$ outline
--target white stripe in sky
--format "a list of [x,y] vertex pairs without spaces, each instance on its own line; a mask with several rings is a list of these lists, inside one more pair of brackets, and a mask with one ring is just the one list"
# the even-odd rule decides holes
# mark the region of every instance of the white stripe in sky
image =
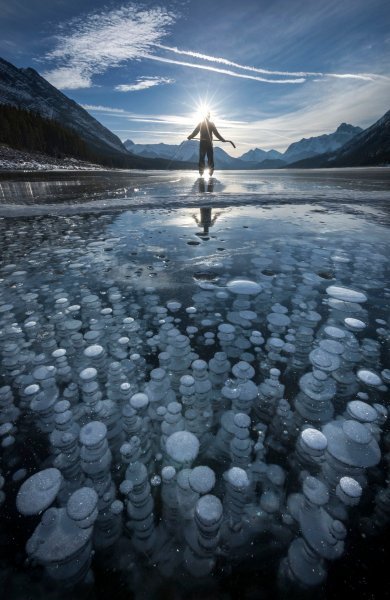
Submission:
[[285,84],[297,84],[305,82],[307,80],[303,77],[292,79],[269,79],[262,77],[240,73],[233,71],[196,63],[192,63],[183,61],[179,61],[160,56],[150,55],[148,54],[143,57],[155,61],[198,69],[210,71],[235,77],[268,83]]
[[197,52],[187,50],[183,50],[176,47],[167,46],[162,44],[154,44],[154,46],[166,51],[181,55],[183,55],[214,63],[222,64],[242,70],[268,75],[275,75],[293,77],[326,77],[324,76],[330,77],[348,79],[356,79],[366,81],[377,79],[387,79],[386,77],[371,73],[358,73],[354,74],[350,73],[330,73],[303,71],[294,72],[271,70],[240,64],[221,57],[207,55]]

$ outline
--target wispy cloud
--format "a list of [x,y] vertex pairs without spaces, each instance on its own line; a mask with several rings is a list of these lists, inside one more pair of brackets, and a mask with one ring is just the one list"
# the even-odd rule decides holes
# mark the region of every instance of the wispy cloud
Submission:
[[93,112],[100,112],[116,114],[122,116],[127,113],[124,109],[109,107],[108,107],[100,105],[82,104],[84,105],[81,105],[84,109]]
[[[349,79],[356,79],[365,81],[377,79],[385,79],[387,77],[373,73],[329,73],[305,71],[282,71],[265,69],[237,63],[222,57],[207,55],[201,53],[160,44],[155,44],[156,47],[162,50],[180,55],[187,56],[205,61],[228,66],[241,70],[257,73],[270,76],[280,76],[304,78],[313,77],[319,78],[324,77],[329,77]],[[258,80],[276,83],[298,83],[304,81],[301,79],[287,80],[263,79],[259,78]],[[200,68],[198,64],[188,63],[173,63]],[[158,56],[156,59],[161,60]],[[229,70],[228,74],[232,74]],[[225,73],[227,71],[220,71]],[[238,76],[236,72],[234,75]]]
[[138,91],[147,89],[164,84],[169,84],[174,83],[174,79],[163,77],[156,77],[142,77],[138,78],[136,82],[132,84],[123,84],[115,86],[115,90],[123,92]]
[[191,63],[183,61],[179,61],[169,58],[151,55],[146,56],[151,60],[198,69],[210,71],[227,75],[234,77],[269,83],[280,84],[299,84],[304,82],[306,78],[284,79],[272,79],[251,75],[240,73],[226,69],[195,63]]
[[[190,114],[184,115],[156,114],[150,115],[141,113],[137,113],[118,108],[108,107],[100,105],[83,104],[82,107],[92,113],[98,113],[117,118],[124,118],[128,121],[132,121],[136,123],[151,123],[165,125],[173,125],[187,127],[193,127],[194,123],[194,115]],[[246,126],[247,125],[246,121],[238,120],[233,120],[218,118],[218,125],[226,128],[230,128],[242,125]]]
[[303,77],[314,75],[322,75],[322,73],[310,72],[292,72],[269,70],[241,64],[237,63],[221,57],[212,56],[192,51],[179,49],[176,47],[172,47],[161,44],[155,44],[155,46],[163,50],[174,53],[179,55],[183,55],[203,60],[205,61],[217,63],[236,68],[261,74]]
[[[208,71],[231,77],[251,80],[269,84],[301,84],[308,80],[315,81],[332,78],[371,81],[385,77],[374,73],[327,73],[301,70],[297,71],[272,70],[239,63],[223,57],[204,54],[193,50],[182,49],[162,43],[179,16],[163,8],[156,7],[147,9],[133,3],[113,9],[97,11],[64,24],[55,39],[55,48],[45,55],[46,60],[55,62],[55,67],[42,74],[54,85],[62,89],[74,89],[91,87],[93,83],[93,76],[103,73],[111,67],[116,67],[129,61],[146,60],[193,69]],[[123,92],[144,90],[165,83],[172,83],[170,79],[162,77],[139,78],[135,83],[117,85],[115,89]],[[171,54],[192,58],[191,62],[172,58]]]
[[125,61],[138,59],[148,53],[154,44],[159,43],[169,30],[175,19],[174,15],[162,8],[141,9],[135,5],[131,4],[113,10],[96,12],[90,14],[83,19],[79,18],[67,23],[62,27],[63,31],[56,37],[56,47],[45,55],[45,59],[57,62],[56,67],[42,74],[51,82],[62,89],[73,89],[92,86],[92,76],[104,72],[109,68],[118,66]]

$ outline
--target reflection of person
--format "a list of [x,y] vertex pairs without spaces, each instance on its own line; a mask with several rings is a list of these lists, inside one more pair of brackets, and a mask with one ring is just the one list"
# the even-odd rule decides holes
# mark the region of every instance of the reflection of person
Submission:
[[209,174],[212,175],[214,171],[213,135],[214,134],[216,138],[222,142],[228,141],[221,136],[216,128],[214,123],[210,121],[210,113],[208,112],[204,119],[197,126],[192,133],[188,136],[187,140],[193,139],[199,132],[200,136],[199,157],[199,172],[202,176],[205,168],[205,156],[207,155]]
[[214,179],[210,178],[207,183],[207,190],[204,178],[200,177],[198,180],[198,188],[200,193],[205,193],[206,191],[210,193],[214,191]]
[[203,227],[203,234],[209,234],[209,228],[213,226],[218,217],[222,213],[218,212],[212,216],[212,207],[201,207],[200,210],[200,220],[194,213],[193,217],[198,226]]

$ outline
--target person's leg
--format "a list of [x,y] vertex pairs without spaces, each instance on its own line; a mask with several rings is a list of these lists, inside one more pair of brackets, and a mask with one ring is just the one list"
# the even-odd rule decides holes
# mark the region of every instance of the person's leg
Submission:
[[214,170],[214,157],[213,148],[212,144],[208,144],[207,151],[208,167],[210,176],[213,174]]
[[200,175],[203,175],[204,170],[205,166],[205,157],[207,148],[205,143],[203,142],[205,141],[200,141],[199,150],[199,171]]

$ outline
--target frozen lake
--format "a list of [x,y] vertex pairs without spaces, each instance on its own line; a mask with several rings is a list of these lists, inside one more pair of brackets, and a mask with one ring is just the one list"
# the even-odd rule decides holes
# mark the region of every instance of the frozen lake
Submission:
[[[146,599],[218,598],[338,598],[352,591],[360,598],[373,598],[388,563],[390,433],[386,419],[390,382],[389,339],[390,169],[369,169],[221,172],[208,181],[191,172],[129,172],[0,174],[0,428],[3,452],[0,465],[1,535],[3,550],[0,577],[7,598],[95,599],[106,597]],[[48,469],[43,483],[29,483],[29,477]],[[79,516],[79,492],[91,512]]]
[[31,213],[47,210],[66,212],[73,212],[69,205],[92,202],[83,207],[87,210],[114,208],[161,207],[203,204],[212,201],[214,205],[229,205],[278,202],[283,203],[310,201],[332,201],[365,204],[388,199],[390,184],[390,168],[366,168],[359,169],[240,171],[220,171],[211,179],[200,178],[195,171],[147,171],[101,171],[86,173],[75,172],[19,173],[0,173],[0,214],[23,212],[18,205],[29,206]]

